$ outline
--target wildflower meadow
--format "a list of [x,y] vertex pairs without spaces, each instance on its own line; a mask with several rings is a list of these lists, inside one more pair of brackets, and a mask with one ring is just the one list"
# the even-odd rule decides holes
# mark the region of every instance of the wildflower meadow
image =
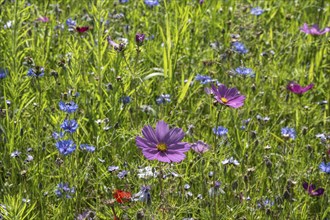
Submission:
[[0,5],[0,219],[13,220],[53,219],[58,220],[130,219],[143,220],[297,219],[330,220],[330,2],[325,0],[112,0],[1,0]]

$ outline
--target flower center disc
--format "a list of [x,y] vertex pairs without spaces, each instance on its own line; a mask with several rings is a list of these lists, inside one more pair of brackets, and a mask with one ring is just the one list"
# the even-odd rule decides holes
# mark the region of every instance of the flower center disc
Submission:
[[222,97],[221,100],[223,103],[227,103],[229,101],[224,97]]
[[160,143],[157,145],[157,149],[162,152],[166,151],[167,149],[167,148],[166,144],[162,143]]

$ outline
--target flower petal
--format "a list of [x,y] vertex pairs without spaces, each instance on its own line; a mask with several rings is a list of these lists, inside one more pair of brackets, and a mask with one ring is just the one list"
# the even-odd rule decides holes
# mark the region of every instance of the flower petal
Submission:
[[168,145],[174,144],[179,142],[184,138],[185,134],[181,128],[172,128],[174,129],[170,129],[170,130],[164,138],[164,142],[167,146]]
[[156,150],[156,146],[155,144],[150,142],[146,139],[143,138],[139,136],[137,136],[135,140],[136,140],[136,145],[141,149],[145,149],[145,148],[149,149],[150,148],[155,148]]
[[163,142],[164,144],[165,140],[164,141],[165,136],[169,133],[169,128],[168,124],[167,124],[163,121],[159,121],[156,126],[156,135],[159,142]]
[[146,139],[150,142],[155,143],[153,144],[158,144],[159,142],[159,140],[158,140],[154,130],[151,126],[147,125],[149,126],[146,126],[142,129],[142,133]]
[[244,96],[238,96],[237,98],[233,99],[226,103],[226,105],[231,107],[234,108],[238,108],[244,105],[244,101],[246,97]]

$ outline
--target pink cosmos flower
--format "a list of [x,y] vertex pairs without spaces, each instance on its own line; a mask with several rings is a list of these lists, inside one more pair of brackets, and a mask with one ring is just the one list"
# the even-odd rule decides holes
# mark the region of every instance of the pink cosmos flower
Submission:
[[303,188],[307,191],[310,196],[319,196],[323,195],[324,192],[324,188],[320,188],[316,189],[314,184],[309,184],[305,182],[303,184]]
[[287,84],[287,89],[292,92],[296,94],[302,94],[306,92],[314,87],[314,84],[309,84],[308,86],[304,87],[303,87],[298,84],[294,82],[289,82],[288,86]]
[[305,22],[304,25],[299,29],[303,32],[307,34],[316,35],[322,35],[328,32],[330,32],[330,27],[327,27],[322,30],[320,30],[319,26],[316,24],[313,25],[309,27]]
[[38,18],[37,21],[43,22],[44,23],[49,22],[49,18],[45,16],[42,16]]
[[205,143],[199,140],[200,141],[198,141],[195,143],[191,145],[191,149],[195,151],[196,153],[201,154],[202,154],[208,151],[209,149],[209,145],[208,145]]
[[185,142],[181,142],[185,134],[181,128],[174,128],[170,129],[168,125],[163,121],[159,121],[156,126],[155,130],[149,125],[145,126],[142,131],[144,138],[139,136],[136,137],[136,144],[142,151],[145,157],[150,160],[156,160],[169,163],[174,162],[181,162],[185,158],[185,154],[190,148],[190,144]]
[[221,104],[234,108],[238,108],[244,105],[244,101],[246,97],[242,95],[240,95],[239,91],[235,88],[228,88],[224,85],[219,85],[221,86],[217,87],[214,85],[213,84],[211,90],[207,91],[207,93],[210,93],[214,95],[216,100]]

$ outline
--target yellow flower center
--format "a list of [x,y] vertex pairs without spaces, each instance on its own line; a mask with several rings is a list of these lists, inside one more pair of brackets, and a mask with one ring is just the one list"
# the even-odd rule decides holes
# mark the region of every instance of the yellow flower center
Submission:
[[227,103],[229,101],[224,97],[222,97],[221,100],[223,103]]
[[162,143],[158,143],[160,144],[157,144],[157,149],[162,152],[166,151],[167,149],[167,148],[166,144]]

